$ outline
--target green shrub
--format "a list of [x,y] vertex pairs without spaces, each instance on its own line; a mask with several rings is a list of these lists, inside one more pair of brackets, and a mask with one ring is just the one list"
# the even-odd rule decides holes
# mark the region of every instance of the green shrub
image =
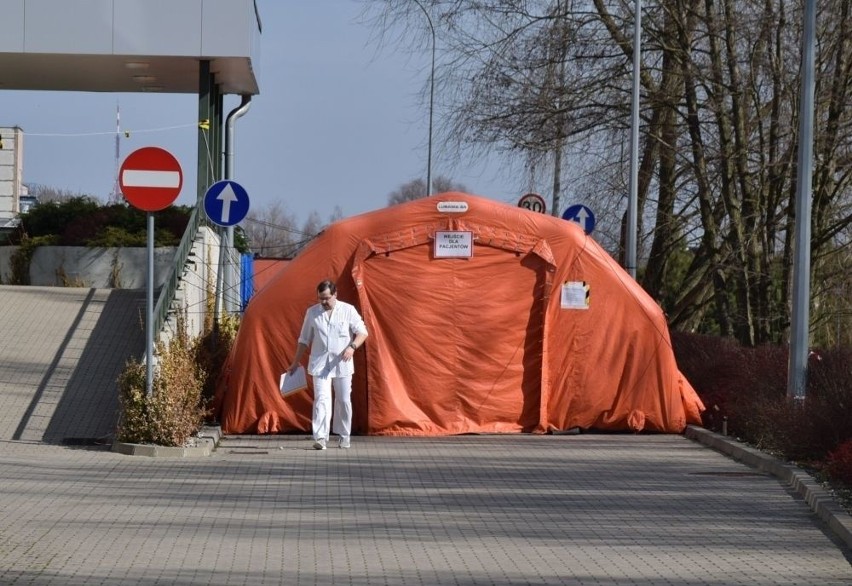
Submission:
[[31,237],[52,235],[57,236],[62,235],[66,228],[79,218],[90,216],[98,211],[100,207],[99,203],[90,197],[80,196],[70,198],[64,202],[52,201],[38,204],[34,206],[27,212],[20,215],[21,223],[20,229],[22,234]]
[[[18,230],[10,239],[10,244],[18,244],[29,238],[48,236],[55,238],[54,245],[71,246],[122,247],[129,246],[144,247],[147,243],[147,213],[124,204],[113,204],[102,206],[91,198],[80,195],[61,202],[53,201],[39,204],[20,216],[21,224]],[[188,224],[193,208],[186,206],[172,206],[154,213],[155,246],[174,246],[178,244]]]
[[147,246],[147,231],[143,230],[138,232],[130,233],[126,229],[112,226],[107,226],[94,237],[86,241],[86,246],[110,248],[129,247],[142,247]]

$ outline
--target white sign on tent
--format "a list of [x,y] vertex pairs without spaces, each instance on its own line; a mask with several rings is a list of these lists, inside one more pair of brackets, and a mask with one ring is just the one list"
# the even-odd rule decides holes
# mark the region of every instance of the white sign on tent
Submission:
[[434,254],[435,258],[471,258],[473,255],[473,233],[470,231],[436,231],[434,238]]

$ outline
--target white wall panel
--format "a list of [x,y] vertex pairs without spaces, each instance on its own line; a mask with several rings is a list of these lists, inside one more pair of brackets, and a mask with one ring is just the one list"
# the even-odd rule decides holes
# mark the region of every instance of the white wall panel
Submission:
[[25,43],[24,50],[29,53],[68,53],[72,47],[75,54],[112,54],[112,44],[113,0],[27,0],[25,6],[24,39]]
[[203,0],[202,27],[203,33],[201,51],[202,56],[251,56],[253,37],[257,29],[257,24],[252,0]]
[[118,55],[151,55],[196,56],[201,55],[202,0],[115,0],[114,41],[114,53]]
[[23,52],[24,48],[24,0],[0,0],[0,52],[7,52],[16,53]]

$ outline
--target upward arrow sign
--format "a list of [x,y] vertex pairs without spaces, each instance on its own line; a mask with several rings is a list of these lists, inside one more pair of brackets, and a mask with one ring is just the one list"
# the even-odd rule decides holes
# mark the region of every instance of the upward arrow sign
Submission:
[[577,221],[586,232],[588,232],[587,225],[586,223],[589,216],[585,209],[581,207],[576,215]]
[[238,198],[233,189],[230,183],[228,183],[216,198],[218,200],[222,202],[222,211],[221,218],[223,223],[227,224],[230,220],[230,207],[232,203],[238,201]]
[[591,234],[595,226],[596,220],[594,212],[589,208],[582,204],[575,204],[568,207],[563,213],[562,219],[577,223],[582,228],[586,234]]
[[215,183],[209,187],[204,196],[204,211],[212,222],[220,226],[230,227],[240,222],[246,217],[249,207],[249,195],[240,184],[230,180],[223,180]]

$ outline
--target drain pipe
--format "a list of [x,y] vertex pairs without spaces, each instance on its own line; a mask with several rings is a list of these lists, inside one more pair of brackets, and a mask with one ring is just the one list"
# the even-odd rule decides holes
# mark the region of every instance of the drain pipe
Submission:
[[244,115],[249,110],[251,103],[251,95],[242,95],[241,104],[229,113],[226,120],[225,151],[225,179],[232,179],[233,173],[233,140],[235,123],[236,119]]
[[[224,310],[230,313],[235,311],[236,305],[233,294],[235,285],[234,270],[232,261],[233,241],[233,227],[229,226],[220,230],[220,254],[217,278],[218,285],[217,290],[215,314],[217,325],[221,312],[221,303],[224,303]],[[226,130],[224,143],[225,151],[225,162],[224,179],[233,180],[234,139],[235,121],[249,110],[251,101],[251,95],[243,95],[239,106],[230,112],[226,119]]]

